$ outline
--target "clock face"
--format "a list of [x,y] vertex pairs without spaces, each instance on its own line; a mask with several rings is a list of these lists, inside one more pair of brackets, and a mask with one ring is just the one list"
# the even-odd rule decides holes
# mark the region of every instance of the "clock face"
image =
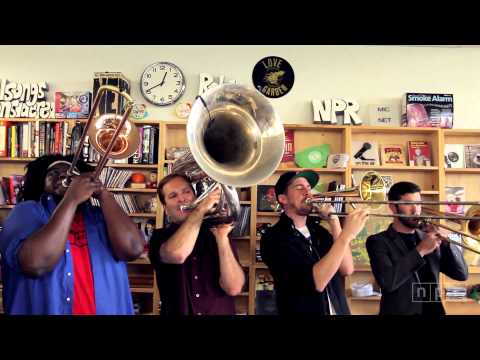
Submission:
[[166,62],[157,62],[148,66],[144,71],[141,78],[141,91],[144,97],[150,102],[156,105],[165,106],[173,104],[181,97],[185,90],[185,79],[183,74],[179,67],[172,63]]

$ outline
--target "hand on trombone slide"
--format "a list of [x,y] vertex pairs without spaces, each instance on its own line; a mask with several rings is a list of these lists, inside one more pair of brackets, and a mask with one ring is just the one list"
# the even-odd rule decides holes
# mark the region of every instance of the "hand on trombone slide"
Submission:
[[431,253],[438,249],[442,243],[446,244],[451,241],[448,238],[448,232],[444,229],[438,227],[431,223],[426,222],[422,222],[420,229],[426,233],[423,239],[416,245],[417,250],[422,257]]

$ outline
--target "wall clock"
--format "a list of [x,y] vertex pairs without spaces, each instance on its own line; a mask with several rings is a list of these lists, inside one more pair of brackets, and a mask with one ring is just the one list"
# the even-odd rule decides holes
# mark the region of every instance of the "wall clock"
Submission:
[[167,106],[175,103],[184,93],[186,84],[184,75],[180,68],[175,64],[168,62],[157,62],[148,66],[144,71],[141,77],[141,86],[140,84],[142,95],[151,103],[160,106]]

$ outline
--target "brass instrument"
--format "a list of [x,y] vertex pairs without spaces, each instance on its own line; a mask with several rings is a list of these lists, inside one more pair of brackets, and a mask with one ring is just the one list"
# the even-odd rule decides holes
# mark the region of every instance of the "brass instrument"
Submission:
[[[73,175],[78,175],[75,170],[76,165],[82,152],[82,146],[88,134],[90,144],[102,155],[96,167],[93,178],[97,179],[109,158],[116,159],[121,159],[131,156],[137,149],[140,142],[140,138],[138,130],[135,124],[131,123],[128,119],[134,104],[133,100],[128,93],[121,91],[116,87],[108,85],[104,85],[99,88],[95,98],[86,124],[70,167],[67,172],[67,177],[61,182],[64,187],[69,187]],[[106,91],[115,92],[127,100],[123,115],[110,113],[101,115],[97,119],[93,120],[101,98]]]
[[[305,201],[307,204],[326,203],[346,203],[351,204],[355,209],[355,204],[365,204],[369,205],[392,204],[449,205],[449,204],[464,205],[473,205],[465,216],[444,213],[427,207],[422,207],[423,212],[427,214],[415,215],[375,213],[370,213],[369,216],[378,217],[405,218],[413,218],[418,219],[426,223],[431,223],[436,226],[440,227],[480,242],[480,202],[476,201],[462,201],[458,202],[444,201],[427,201],[423,200],[417,201],[400,200],[396,201],[386,200],[387,195],[386,186],[381,176],[377,173],[373,171],[368,171],[362,178],[359,186],[347,190],[318,193],[312,196]],[[446,220],[458,222],[463,225],[463,231],[455,229],[446,225],[432,222],[432,220]],[[445,237],[445,240],[471,251],[480,254],[480,244],[476,244],[478,248],[459,243]],[[361,200],[332,200],[324,199],[331,197],[359,197]],[[333,212],[328,215],[333,216],[346,217],[349,213],[337,212]]]
[[192,209],[211,192],[217,183],[221,184],[222,191],[221,200],[213,214],[208,215],[212,222],[230,222],[237,219],[240,212],[238,195],[234,187],[249,187],[270,176],[278,166],[283,156],[284,144],[284,129],[280,119],[267,98],[255,89],[235,84],[224,84],[209,90],[197,98],[192,107],[187,124],[187,139],[190,151],[174,163],[173,172],[185,174],[193,181],[200,181],[204,190],[194,203],[183,206],[182,210]]

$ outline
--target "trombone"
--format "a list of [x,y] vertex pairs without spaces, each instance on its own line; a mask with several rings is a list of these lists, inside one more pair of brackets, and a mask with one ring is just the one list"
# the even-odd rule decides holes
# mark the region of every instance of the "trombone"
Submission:
[[[83,150],[83,145],[88,134],[89,141],[96,151],[103,155],[99,160],[92,178],[97,179],[109,158],[116,159],[121,159],[131,156],[137,149],[140,142],[140,138],[138,128],[128,120],[130,114],[134,105],[134,101],[129,94],[114,86],[108,85],[103,85],[98,90],[93,105],[70,167],[67,171],[67,176],[62,182],[63,187],[69,187],[73,176],[78,174],[75,169],[77,163]],[[94,121],[93,119],[103,94],[108,91],[113,92],[126,99],[126,103],[123,115],[109,113],[101,115]]]
[[[391,204],[452,205],[473,205],[465,216],[454,215],[441,212],[424,206],[422,209],[427,214],[417,215],[372,213],[368,216],[379,217],[404,218],[413,218],[418,219],[425,223],[430,223],[434,225],[456,233],[473,239],[480,243],[480,202],[476,201],[462,201],[458,202],[444,201],[410,201],[404,200],[394,201],[386,200],[386,185],[382,177],[376,171],[368,171],[362,178],[360,182],[360,186],[341,191],[334,191],[319,193],[312,196],[306,199],[305,203],[309,204],[324,203],[349,203],[354,209],[356,204],[366,204],[370,205]],[[431,222],[431,220],[447,220],[457,222],[463,225],[463,228],[468,229],[469,233],[455,229],[446,225]],[[480,250],[475,249],[462,243],[457,242],[445,237],[441,237],[445,240],[459,246],[476,253],[480,255]],[[360,197],[361,200],[334,199],[332,200],[324,199],[329,197]],[[350,214],[343,212],[333,212],[328,215],[333,216],[345,217]]]

